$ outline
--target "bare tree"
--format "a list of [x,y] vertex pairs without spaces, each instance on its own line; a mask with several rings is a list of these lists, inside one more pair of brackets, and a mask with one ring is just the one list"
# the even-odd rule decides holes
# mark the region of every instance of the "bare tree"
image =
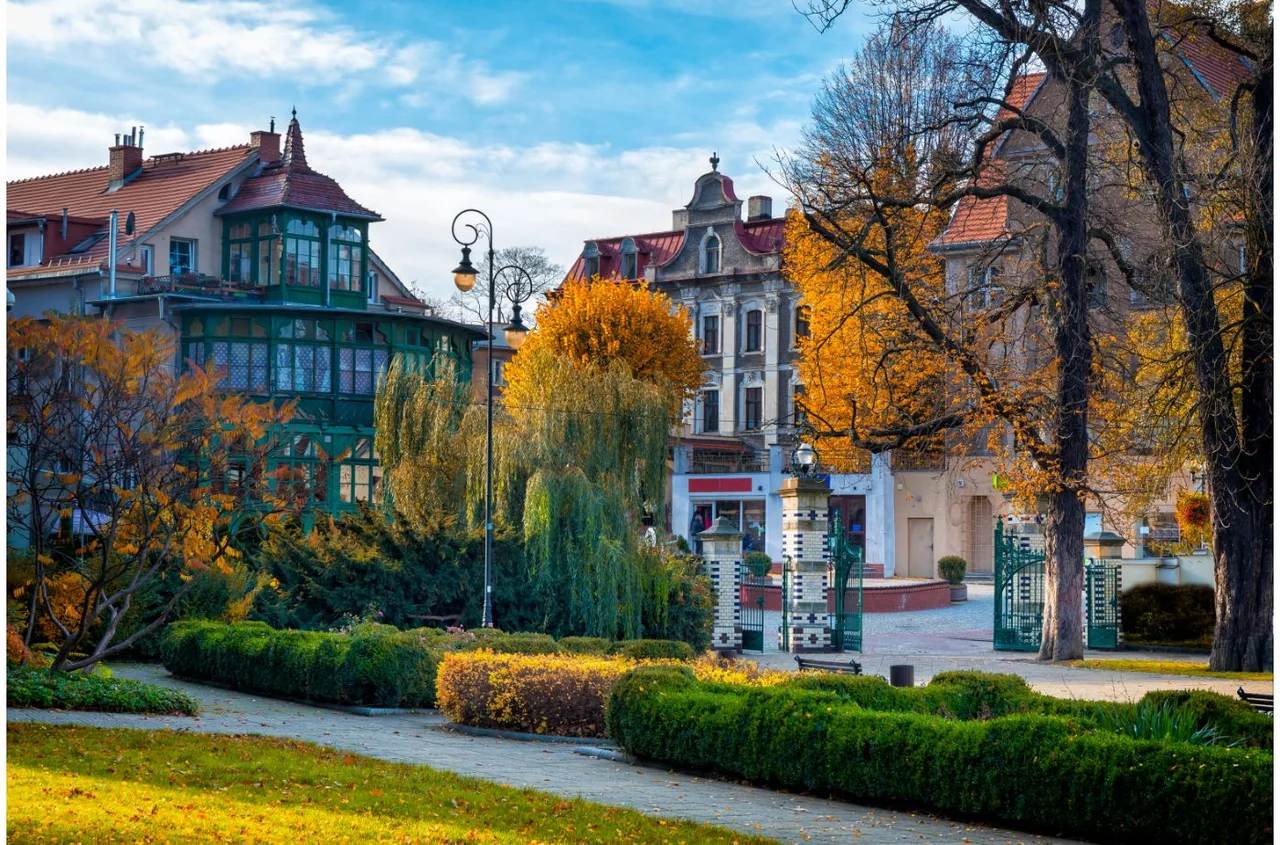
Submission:
[[[495,251],[494,270],[510,265],[515,265],[527,272],[533,281],[533,292],[536,297],[541,297],[563,279],[565,274],[564,268],[550,261],[544,250],[538,247],[514,246]],[[475,286],[468,292],[455,292],[448,301],[462,320],[473,320],[483,325],[487,320],[489,289],[486,269],[482,267]],[[500,295],[496,300],[495,321],[505,321],[509,316],[504,310],[505,301]],[[525,310],[525,320],[529,319],[535,309],[531,307]]]

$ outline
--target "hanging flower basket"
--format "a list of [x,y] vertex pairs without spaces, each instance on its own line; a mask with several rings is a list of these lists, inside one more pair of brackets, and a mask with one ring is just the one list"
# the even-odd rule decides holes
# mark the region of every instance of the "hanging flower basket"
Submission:
[[1209,498],[1206,493],[1184,491],[1177,494],[1175,505],[1175,515],[1183,540],[1197,544],[1203,541],[1209,535],[1211,519]]

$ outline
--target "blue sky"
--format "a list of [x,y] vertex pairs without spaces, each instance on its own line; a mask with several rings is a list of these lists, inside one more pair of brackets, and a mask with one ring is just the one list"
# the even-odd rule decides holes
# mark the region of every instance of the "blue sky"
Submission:
[[477,205],[493,218],[497,245],[539,245],[558,263],[570,264],[585,238],[667,228],[672,208],[685,204],[713,149],[743,196],[761,192],[785,200],[757,163],[796,143],[821,80],[841,59],[855,51],[874,22],[855,7],[827,34],[819,35],[787,0],[561,0],[452,3],[398,0],[339,3],[239,0],[211,4],[166,0],[50,0],[7,3],[7,179],[104,164],[114,133],[145,124],[147,154],[243,143],[274,114],[281,127],[296,104],[312,166],[337,178],[356,200],[387,217],[371,231],[372,245],[404,279],[433,296],[447,297],[456,251],[447,228],[456,210]]

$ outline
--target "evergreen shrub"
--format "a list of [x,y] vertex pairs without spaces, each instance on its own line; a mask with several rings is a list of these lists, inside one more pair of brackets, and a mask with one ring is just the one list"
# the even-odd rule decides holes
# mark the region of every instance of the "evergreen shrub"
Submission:
[[[634,670],[615,682],[606,712],[609,735],[630,753],[682,767],[705,769],[775,787],[841,795],[852,800],[920,807],[1053,834],[1079,836],[1105,842],[1196,843],[1222,841],[1225,830],[1236,843],[1271,842],[1273,755],[1260,749],[1193,746],[1182,742],[1138,741],[1100,730],[1083,719],[1029,712],[965,720],[913,712],[869,710],[843,693],[871,693],[885,701],[884,691],[869,683],[822,686],[809,681],[758,687],[696,682],[692,672],[665,667]],[[951,688],[976,689],[967,680]]]
[[612,654],[635,660],[667,659],[687,661],[696,657],[693,648],[686,642],[675,640],[640,639],[614,643],[611,649]]
[[1153,583],[1139,585],[1121,593],[1120,600],[1122,622],[1126,641],[1133,643],[1158,644],[1192,644],[1211,645],[1215,625],[1214,592],[1213,587],[1202,585],[1176,585]]

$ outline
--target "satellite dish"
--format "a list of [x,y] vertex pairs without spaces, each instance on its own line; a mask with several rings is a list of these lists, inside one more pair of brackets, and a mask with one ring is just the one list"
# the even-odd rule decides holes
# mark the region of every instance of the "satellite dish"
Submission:
[[125,229],[126,235],[133,235],[136,229],[136,220],[134,212],[130,212],[126,218]]

